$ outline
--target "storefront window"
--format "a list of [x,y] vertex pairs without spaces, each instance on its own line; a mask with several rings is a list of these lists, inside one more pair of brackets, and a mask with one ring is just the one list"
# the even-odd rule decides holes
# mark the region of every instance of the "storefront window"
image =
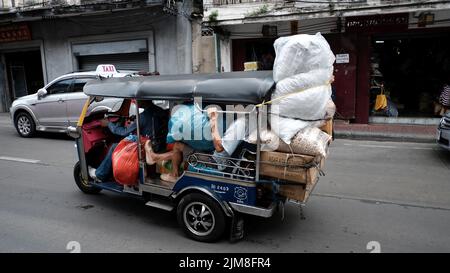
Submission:
[[[450,34],[444,34],[440,33],[439,36],[410,35],[397,38],[389,37],[374,37],[371,61],[371,73],[370,106],[372,116],[407,117],[434,117],[438,115],[436,108],[443,86],[450,77],[450,51],[448,50],[450,42]],[[375,110],[378,95],[385,94],[388,102],[385,108]]]

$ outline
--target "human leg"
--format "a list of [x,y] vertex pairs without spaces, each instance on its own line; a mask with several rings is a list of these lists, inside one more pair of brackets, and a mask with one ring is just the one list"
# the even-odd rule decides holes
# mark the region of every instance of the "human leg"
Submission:
[[148,165],[152,165],[156,163],[157,161],[170,160],[171,160],[173,155],[173,151],[174,150],[159,154],[154,152],[151,146],[151,141],[147,141],[144,146],[144,147],[146,154],[146,161]]
[[118,143],[113,143],[109,149],[107,154],[97,169],[96,168],[95,174],[96,178],[102,181],[106,181],[107,180],[111,177],[112,173],[112,155],[115,148],[117,147]]

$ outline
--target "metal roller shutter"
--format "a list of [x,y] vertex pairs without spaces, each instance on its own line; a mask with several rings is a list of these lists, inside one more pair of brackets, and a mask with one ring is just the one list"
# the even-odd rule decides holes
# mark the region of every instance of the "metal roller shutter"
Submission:
[[129,70],[148,71],[149,67],[148,52],[141,52],[139,53],[113,54],[95,55],[82,56],[78,56],[78,62],[80,71],[94,71],[99,64],[113,64],[117,70]]

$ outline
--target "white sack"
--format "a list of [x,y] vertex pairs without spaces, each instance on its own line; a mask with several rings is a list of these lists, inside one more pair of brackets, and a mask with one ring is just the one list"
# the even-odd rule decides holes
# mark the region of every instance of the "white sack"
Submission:
[[271,130],[281,138],[286,144],[290,144],[292,139],[300,130],[309,126],[314,127],[320,127],[322,123],[321,121],[317,121],[311,122],[299,120],[288,118],[284,118],[274,114],[270,114],[270,118]]
[[222,145],[224,149],[228,154],[228,155],[232,155],[236,149],[239,144],[244,140],[247,132],[246,125],[246,121],[245,117],[240,117],[234,121],[226,131],[223,137],[222,138]]
[[331,96],[331,85],[325,85],[321,86],[308,89],[302,92],[289,94],[288,96],[280,99],[274,99],[272,96],[271,113],[280,115],[282,117],[296,118],[306,120],[312,120],[323,119],[325,116],[328,102]]
[[[262,130],[260,133],[260,137],[261,151],[274,151],[278,148],[281,141],[279,137],[276,134],[269,130]],[[247,137],[246,142],[253,144],[257,144],[257,130],[255,130]]]
[[325,119],[327,120],[333,118],[336,112],[336,106],[331,98],[327,103],[326,110],[326,114],[324,118]]
[[319,32],[315,35],[311,35],[303,34],[286,37],[282,37],[277,39],[274,44],[276,55],[273,68],[273,79],[277,82],[285,78],[301,73],[307,72],[315,69],[331,67],[335,60],[334,54],[332,52],[329,45],[324,37]]
[[300,154],[304,154],[314,156],[319,156],[326,157],[329,143],[331,139],[331,136],[319,129],[314,127],[306,127],[298,132],[292,139],[291,143],[289,145],[281,141],[277,151],[289,153]]
[[328,84],[333,74],[333,67],[331,67],[312,70],[307,72],[294,75],[277,82],[276,87],[271,97],[274,98],[288,94],[296,92],[310,88]]
[[[261,151],[275,151],[287,153],[302,154],[306,155],[326,157],[327,153],[328,145],[331,139],[331,136],[317,128],[309,126],[299,131],[292,139],[292,143],[288,145],[283,141],[271,130],[264,130],[260,133]],[[256,144],[256,129],[248,138],[248,143]]]

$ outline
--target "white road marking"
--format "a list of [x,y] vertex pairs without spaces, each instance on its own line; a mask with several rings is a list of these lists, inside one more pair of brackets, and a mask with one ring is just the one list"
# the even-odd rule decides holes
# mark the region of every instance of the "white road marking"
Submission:
[[40,163],[40,160],[31,159],[21,158],[5,156],[0,156],[0,160],[12,161],[19,162],[35,164]]
[[437,147],[420,147],[402,146],[396,146],[378,145],[374,145],[356,144],[352,144],[344,143],[345,146],[352,146],[370,148],[377,148],[396,149],[402,149],[421,150],[430,150],[437,149]]
[[385,204],[402,206],[409,207],[414,207],[426,209],[432,209],[450,211],[450,207],[440,206],[435,206],[417,203],[412,203],[397,201],[391,201],[382,199],[366,198],[353,196],[349,196],[334,194],[311,193],[312,196],[331,198],[341,199],[346,200],[352,200],[365,202],[375,204]]

